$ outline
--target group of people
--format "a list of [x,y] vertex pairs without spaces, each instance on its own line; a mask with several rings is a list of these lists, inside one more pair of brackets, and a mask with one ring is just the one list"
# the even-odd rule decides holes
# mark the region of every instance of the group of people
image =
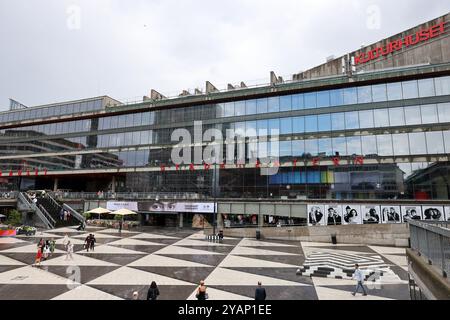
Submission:
[[96,235],[90,234],[86,237],[84,244],[84,247],[87,251],[88,253],[90,249],[91,250],[94,251],[96,241],[95,236]]
[[[202,280],[196,291],[196,300],[207,300],[208,298],[207,288],[204,280]],[[160,294],[159,288],[154,280],[150,286],[147,292],[147,300],[156,300]],[[266,300],[266,296],[267,297],[265,288],[262,287],[262,283],[258,281],[258,286],[255,291],[255,300],[260,301]],[[133,300],[139,300],[139,292],[134,290],[133,295]]]
[[61,209],[59,213],[60,222],[61,221],[70,221],[71,217],[71,213],[67,210],[63,209]]
[[45,241],[41,238],[38,243],[37,248],[37,252],[34,265],[32,266],[40,266],[42,260],[46,260],[53,255],[56,247],[56,242],[54,239],[48,240]]

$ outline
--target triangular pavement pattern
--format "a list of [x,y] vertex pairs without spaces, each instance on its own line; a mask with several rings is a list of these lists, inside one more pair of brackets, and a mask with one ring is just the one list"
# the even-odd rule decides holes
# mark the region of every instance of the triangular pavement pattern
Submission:
[[[31,245],[14,248],[2,251],[2,253],[34,253],[36,254],[38,249],[37,246],[37,244],[31,244]],[[56,249],[55,249],[54,253],[58,253],[63,254],[66,252]]]
[[[248,297],[224,291],[209,287],[207,290],[209,300],[237,301],[242,300],[255,300]],[[192,293],[187,299],[188,300],[196,300],[197,288]]]
[[363,297],[361,293],[359,293],[355,296],[352,295],[351,292],[323,287],[315,287],[317,295],[320,301],[321,300],[353,300],[357,301],[359,300],[363,301],[372,300],[392,300],[392,299],[369,295],[368,296],[364,296]]
[[[92,233],[95,237],[95,238],[100,239],[120,239],[120,237],[112,235],[97,233]],[[73,236],[73,238],[82,239],[86,239],[91,233],[86,233],[84,234]]]
[[185,260],[177,259],[153,254],[142,258],[127,265],[131,267],[137,266],[136,267],[142,266],[149,267],[157,267],[161,266],[172,267],[212,267],[208,265],[192,262]]
[[77,284],[71,280],[64,278],[30,266],[25,267],[5,272],[0,274],[0,284],[23,284],[32,285],[36,284],[49,285],[63,285],[72,284]]
[[25,243],[28,242],[17,238],[11,238],[7,237],[9,238],[0,238],[0,245],[9,244],[16,244],[21,243]]
[[146,233],[141,233],[131,237],[129,238],[134,239],[169,239],[173,240],[180,239],[180,238],[169,236],[162,235],[158,234]]
[[116,264],[110,263],[105,261],[96,259],[82,255],[77,254],[73,254],[73,260],[69,260],[71,259],[66,260],[66,256],[62,256],[57,258],[42,262],[41,264],[43,265],[54,266],[100,266],[119,266]]
[[268,261],[239,256],[229,255],[222,261],[219,267],[231,267],[265,268],[296,268],[299,266],[294,265],[286,264],[275,262]]
[[255,286],[260,280],[266,286],[307,286],[309,285],[279,279],[242,272],[218,267],[211,273],[205,281],[206,284],[212,286]]
[[112,272],[98,278],[86,284],[89,285],[149,285],[152,281],[156,281],[157,285],[192,285],[191,283],[178,280],[164,276],[126,267],[123,267]]
[[123,299],[102,291],[96,289],[85,285],[78,286],[78,287],[60,295],[51,300],[123,300]]
[[200,250],[189,248],[179,247],[172,245],[164,248],[156,252],[155,253],[155,254],[168,255],[177,255],[175,254],[184,255],[223,255],[220,253],[216,253],[218,252]]
[[239,244],[239,246],[250,247],[290,247],[295,248],[298,246],[284,244],[273,242],[260,241],[249,239],[243,239]]
[[115,245],[122,246],[120,245],[127,246],[165,246],[162,244],[153,242],[145,241],[138,239],[129,238],[125,238],[123,239],[108,243],[108,245]]
[[[147,254],[144,252],[136,251],[123,248],[106,245],[102,245],[100,246],[96,246],[94,251],[88,251],[90,252],[88,253],[93,255],[98,254],[125,254],[123,255],[130,254]],[[84,251],[82,252],[77,252],[81,254],[85,253],[89,252]]]
[[258,255],[273,256],[282,255],[291,256],[295,256],[296,254],[277,251],[267,250],[254,248],[246,247],[241,247],[239,246],[234,248],[234,250],[229,254],[236,255]]
[[25,264],[21,262],[0,254],[0,265],[5,266],[25,266]]
[[[84,240],[79,239],[75,238],[69,238],[68,241],[69,241],[74,245],[84,245]],[[61,238],[56,240],[56,244],[63,245],[64,243],[64,238]]]
[[204,240],[203,241],[199,240],[187,239],[187,238],[178,242],[173,244],[173,245],[182,246],[202,246],[221,247],[233,247],[233,246],[226,244],[213,242],[209,242]]
[[118,229],[114,229],[110,228],[109,229],[105,229],[100,231],[95,231],[98,233],[115,234],[119,235],[130,234],[139,234],[139,232],[135,232],[121,229],[123,230],[120,233]]

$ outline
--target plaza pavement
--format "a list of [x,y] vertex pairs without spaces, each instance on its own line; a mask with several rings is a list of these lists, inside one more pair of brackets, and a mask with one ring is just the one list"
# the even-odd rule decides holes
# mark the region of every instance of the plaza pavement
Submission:
[[[258,241],[251,239],[225,238],[222,243],[207,242],[201,232],[177,231],[173,229],[154,229],[149,232],[134,232],[124,231],[120,234],[114,229],[88,227],[85,231],[80,232],[71,227],[40,232],[34,237],[19,236],[15,238],[0,238],[0,300],[96,300],[131,299],[133,291],[138,291],[141,299],[145,299],[150,282],[156,281],[161,294],[159,300],[195,300],[195,291],[200,280],[205,280],[210,300],[253,300],[256,283],[260,280],[267,290],[267,300],[376,300],[409,299],[406,256],[404,249],[374,246],[338,245],[292,241],[268,240]],[[332,274],[329,278],[302,276],[296,274],[300,266],[328,266],[330,261],[347,264],[357,262],[382,265],[386,273],[378,280],[378,286],[369,289],[368,297],[350,295],[356,282]],[[39,238],[56,240],[57,248],[53,257],[42,263],[41,268],[32,268]],[[66,261],[63,242],[64,234],[68,234],[74,246],[74,261]],[[83,248],[84,239],[90,233],[94,233],[97,240],[95,251],[87,253]]]

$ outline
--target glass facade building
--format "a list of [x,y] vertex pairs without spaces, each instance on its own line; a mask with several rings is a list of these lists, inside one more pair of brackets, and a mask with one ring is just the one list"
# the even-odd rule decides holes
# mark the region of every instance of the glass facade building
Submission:
[[[144,102],[133,105],[111,105],[112,99],[103,97],[85,101],[0,113],[0,163],[2,189],[53,188],[57,179],[58,187],[75,191],[95,191],[109,189],[113,182],[115,191],[138,192],[185,192],[211,195],[214,169],[218,172],[219,196],[225,198],[271,198],[283,196],[306,199],[415,199],[448,200],[450,195],[448,156],[450,152],[450,76],[422,67],[415,73],[402,74],[402,70],[381,73],[369,79],[355,77],[356,81],[348,82],[345,76],[322,83],[303,81],[277,85],[275,90],[246,89],[232,92],[225,99],[221,93],[199,102],[190,102],[195,96],[170,100]],[[254,165],[188,170],[161,170],[175,167],[170,155],[177,141],[171,141],[171,134],[182,127],[194,135],[194,121],[202,121],[202,130],[219,129],[224,135],[231,130],[240,135],[245,132],[245,140],[240,140],[247,159],[255,158],[264,163],[268,149],[279,156],[278,173],[271,175],[262,175],[260,169]],[[233,158],[240,144],[231,150],[224,141],[223,154]],[[261,139],[272,130],[279,132],[275,139],[265,142]],[[45,174],[33,175],[36,170]],[[256,148],[252,146],[252,141],[257,141]]]

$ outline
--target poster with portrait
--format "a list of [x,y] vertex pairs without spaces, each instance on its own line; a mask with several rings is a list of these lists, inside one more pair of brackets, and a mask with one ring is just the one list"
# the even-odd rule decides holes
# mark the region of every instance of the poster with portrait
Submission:
[[362,216],[363,224],[381,224],[382,220],[380,206],[376,205],[362,205],[361,208],[361,212]]
[[325,226],[326,224],[326,216],[324,212],[324,205],[318,205],[312,204],[314,205],[309,205],[307,206],[308,216],[308,225],[311,226]]
[[356,205],[350,204],[348,205],[342,205],[341,207],[343,218],[343,225],[360,224],[362,224],[362,220],[361,207],[360,205]]
[[401,208],[402,222],[405,223],[407,222],[407,219],[418,220],[422,220],[422,207],[420,206],[411,205],[409,206],[402,206]]
[[330,204],[332,205],[325,205],[325,209],[326,223],[329,226],[338,225],[342,225],[342,220],[343,220],[341,207],[340,205],[336,205]]
[[422,206],[423,220],[432,221],[444,221],[444,208],[439,206]]
[[390,205],[381,206],[381,213],[383,221],[383,223],[400,223],[402,222],[401,217],[401,210],[400,206],[393,205],[389,206]]
[[446,206],[445,208],[444,206],[445,220],[446,221],[450,222],[450,206]]

